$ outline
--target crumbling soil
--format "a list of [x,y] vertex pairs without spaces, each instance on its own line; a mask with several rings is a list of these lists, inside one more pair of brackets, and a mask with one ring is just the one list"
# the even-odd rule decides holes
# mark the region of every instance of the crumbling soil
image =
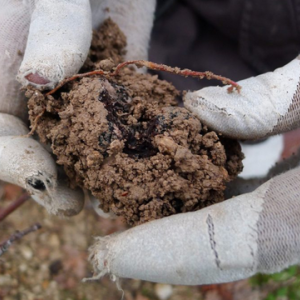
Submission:
[[[30,98],[28,103],[30,119],[33,125],[37,116],[45,110],[39,121],[36,131],[42,142],[50,144],[58,164],[63,165],[72,187],[78,186],[90,190],[95,197],[99,199],[99,205],[105,212],[112,211],[117,215],[123,215],[129,224],[135,225],[177,213],[197,210],[210,204],[224,200],[225,184],[236,177],[241,170],[243,154],[237,141],[227,139],[203,125],[196,117],[184,108],[177,106],[177,99],[180,95],[173,85],[148,74],[139,74],[134,70],[126,68],[114,79],[99,76],[87,77],[69,83],[51,96],[46,96],[40,92],[32,89],[26,93]],[[108,19],[95,35],[89,57],[84,67],[84,71],[99,68],[109,70],[122,60],[126,43],[125,37],[112,21]]]

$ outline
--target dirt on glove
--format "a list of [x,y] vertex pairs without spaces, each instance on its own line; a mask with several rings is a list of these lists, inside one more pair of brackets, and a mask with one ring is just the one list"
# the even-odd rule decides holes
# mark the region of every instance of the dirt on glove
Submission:
[[[137,73],[134,69],[125,68],[120,74],[112,80],[100,76],[86,77],[69,83],[49,97],[31,88],[27,91],[30,120],[33,125],[38,115],[45,111],[39,120],[36,131],[41,141],[50,145],[59,165],[63,166],[72,187],[78,186],[90,190],[99,201],[99,207],[106,212],[111,211],[124,217],[129,225],[135,225],[181,212],[194,211],[224,199],[225,184],[236,177],[242,169],[243,155],[238,141],[228,139],[204,126],[194,115],[184,108],[177,105],[180,94],[171,83],[159,80],[157,76]],[[89,56],[83,70],[103,69],[107,71],[123,60],[126,43],[125,36],[111,20],[107,20],[95,34]]]

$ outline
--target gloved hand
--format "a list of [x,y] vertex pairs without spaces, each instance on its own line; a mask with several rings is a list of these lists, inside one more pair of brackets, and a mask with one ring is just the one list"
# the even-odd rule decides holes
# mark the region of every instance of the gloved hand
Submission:
[[[0,160],[0,180],[14,183],[28,190],[36,201],[46,207],[49,212],[54,214],[70,216],[78,213],[83,208],[83,193],[79,190],[70,190],[64,182],[58,180],[56,165],[49,153],[37,142],[31,138],[21,137],[28,133],[27,126],[22,121],[26,120],[26,102],[20,92],[21,85],[30,84],[40,88],[52,88],[62,79],[77,73],[87,57],[92,35],[92,26],[97,27],[105,18],[110,17],[118,24],[127,37],[127,55],[125,59],[147,59],[147,50],[155,5],[155,1],[123,0],[88,0],[0,0],[1,7],[0,14]],[[20,83],[16,80],[17,76]]]
[[[108,273],[116,277],[126,277],[166,283],[194,285],[227,282],[246,278],[258,272],[267,273],[277,272],[291,265],[300,263],[300,167],[267,181],[255,191],[211,206],[196,212],[181,214],[150,222],[121,233],[101,238],[92,246],[90,258],[94,266],[97,278]],[[213,129],[232,137],[244,139],[259,138],[283,132],[298,127],[300,120],[300,62],[299,57],[287,65],[273,72],[238,82],[243,87],[240,93],[227,94],[227,87],[209,87],[196,92],[188,92],[185,97],[185,106]]]

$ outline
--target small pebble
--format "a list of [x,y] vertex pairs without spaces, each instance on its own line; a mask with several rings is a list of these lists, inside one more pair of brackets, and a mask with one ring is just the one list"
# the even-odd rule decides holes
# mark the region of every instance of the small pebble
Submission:
[[30,260],[33,256],[33,252],[32,252],[31,248],[30,248],[27,246],[23,245],[20,249],[20,251],[22,255],[26,260]]
[[170,298],[172,296],[173,292],[173,287],[171,285],[167,284],[156,284],[154,288],[155,292],[157,296],[160,300],[166,300]]
[[22,264],[19,265],[19,270],[24,273],[25,272],[27,271],[27,264],[22,263]]
[[49,266],[49,271],[52,276],[56,275],[62,270],[63,266],[62,261],[58,259],[59,260],[54,260]]
[[60,246],[60,241],[58,235],[54,234],[51,234],[48,241],[49,245],[56,248]]
[[32,290],[32,291],[35,295],[41,293],[42,291],[42,286],[41,285],[37,285],[33,287]]

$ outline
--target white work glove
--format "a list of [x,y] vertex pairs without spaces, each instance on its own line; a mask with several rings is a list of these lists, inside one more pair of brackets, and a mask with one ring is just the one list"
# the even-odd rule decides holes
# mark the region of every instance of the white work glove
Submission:
[[[195,212],[176,215],[147,223],[118,234],[99,238],[91,248],[91,260],[95,269],[95,279],[108,273],[115,277],[137,278],[157,282],[176,284],[197,285],[227,282],[246,278],[258,272],[267,273],[277,272],[291,265],[300,263],[300,167],[273,178],[265,183],[252,193],[245,194]],[[286,131],[299,126],[300,118],[300,61],[298,57],[290,63],[273,72],[238,82],[242,87],[240,94],[236,92],[228,94],[227,87],[209,87],[196,92],[188,92],[185,97],[185,106],[214,130],[222,132],[228,136],[244,139],[259,138]]]
[[147,50],[153,19],[155,1],[123,0],[88,0],[0,0],[0,119],[0,180],[16,184],[26,189],[36,201],[46,207],[50,213],[61,215],[70,216],[78,213],[83,207],[83,193],[79,190],[70,190],[64,181],[59,180],[55,163],[49,153],[36,141],[30,138],[22,137],[28,133],[28,128],[23,122],[26,117],[26,102],[20,92],[21,85],[31,84],[41,88],[52,88],[63,79],[77,73],[87,57],[92,37],[92,27],[97,27],[105,18],[110,17],[118,24],[127,37],[127,53],[125,59],[147,59]]

